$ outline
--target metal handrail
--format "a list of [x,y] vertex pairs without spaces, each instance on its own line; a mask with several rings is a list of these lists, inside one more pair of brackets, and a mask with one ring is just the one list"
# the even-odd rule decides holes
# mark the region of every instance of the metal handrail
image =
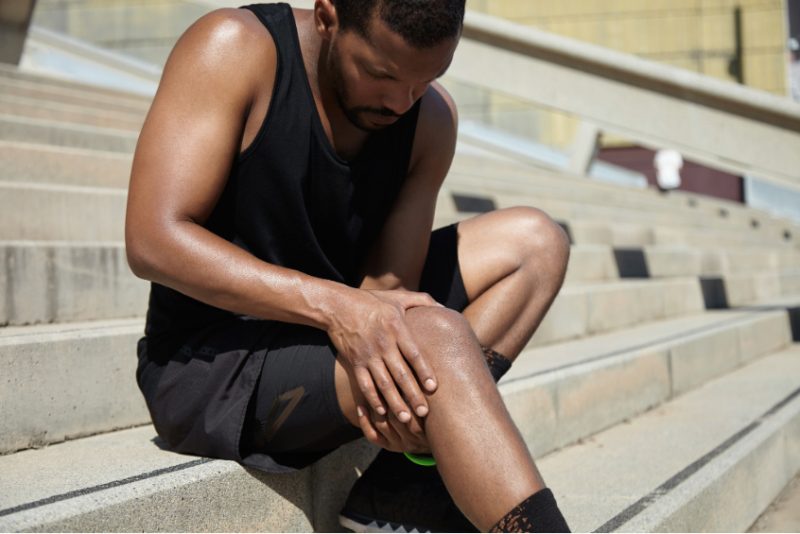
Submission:
[[[771,180],[796,189],[800,188],[800,104],[772,94],[553,34],[480,13],[467,11],[461,43],[448,75],[454,79],[571,114],[608,132],[621,135],[655,148],[676,148],[687,156],[721,169]],[[676,114],[687,118],[685,125],[673,119]],[[642,113],[642,120],[636,121],[636,112]]]

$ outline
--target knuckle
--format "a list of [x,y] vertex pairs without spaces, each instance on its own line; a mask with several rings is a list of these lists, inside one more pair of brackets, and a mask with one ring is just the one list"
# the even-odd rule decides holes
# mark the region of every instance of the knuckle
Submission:
[[405,369],[401,368],[402,369],[397,370],[394,375],[397,382],[409,385],[408,384],[411,380],[411,376],[409,372]]
[[416,347],[410,347],[405,355],[406,359],[413,363],[418,363],[422,359],[422,355]]
[[376,384],[379,389],[383,391],[388,390],[392,384],[391,381],[385,378],[381,378],[377,379]]

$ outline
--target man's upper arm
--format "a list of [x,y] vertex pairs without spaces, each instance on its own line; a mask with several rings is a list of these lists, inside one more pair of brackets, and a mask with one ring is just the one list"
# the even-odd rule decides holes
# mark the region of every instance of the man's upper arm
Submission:
[[401,288],[417,290],[429,242],[438,192],[449,170],[455,150],[457,131],[457,110],[450,96],[439,84],[433,83],[422,99],[408,176],[377,243],[372,250],[365,269],[366,277],[361,287],[367,289],[377,288],[388,289]]
[[149,262],[174,227],[176,221],[204,222],[214,207],[227,179],[233,160],[239,151],[247,116],[257,90],[258,76],[263,80],[270,61],[276,65],[274,46],[265,29],[250,11],[238,9],[224,9],[212,12],[198,20],[178,41],[166,64],[158,90],[139,137],[132,170],[126,224],[126,239],[132,266],[139,261]]

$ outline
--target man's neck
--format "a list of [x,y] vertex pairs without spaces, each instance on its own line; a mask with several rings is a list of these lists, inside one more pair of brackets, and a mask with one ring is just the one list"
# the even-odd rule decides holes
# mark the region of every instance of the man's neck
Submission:
[[328,46],[317,32],[314,23],[313,10],[294,10],[302,57],[309,83],[316,102],[318,114],[324,130],[336,152],[344,159],[351,160],[356,157],[367,138],[369,134],[353,125],[347,117],[338,102],[331,78],[326,71]]

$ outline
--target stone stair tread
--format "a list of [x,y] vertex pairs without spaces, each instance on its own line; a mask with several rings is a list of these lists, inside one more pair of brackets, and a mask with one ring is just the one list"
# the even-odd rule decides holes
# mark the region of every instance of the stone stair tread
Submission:
[[[796,447],[792,453],[788,443],[800,437],[800,345],[794,345],[787,350],[765,357],[702,386],[624,424],[618,425],[546,457],[539,464],[545,479],[555,492],[561,508],[574,531],[736,531],[745,530],[800,467],[800,456]],[[792,472],[780,473],[786,480],[771,476],[754,477],[756,466],[738,464],[742,447],[754,447],[783,429],[786,433],[784,446],[772,452],[771,459]],[[747,471],[724,488],[713,484],[737,465]],[[763,466],[766,473],[776,474],[776,467]]]
[[[106,484],[166,468],[172,468],[198,459],[161,449],[152,441],[157,436],[151,424],[67,442],[39,449],[23,451],[10,455],[0,456],[0,481],[2,500],[0,518],[4,510],[77,490]],[[115,461],[109,461],[112,455]]]
[[58,130],[81,132],[86,132],[94,134],[136,139],[139,133],[138,131],[131,131],[130,129],[95,126],[73,122],[60,121],[48,119],[35,118],[6,114],[0,114],[0,123],[9,123],[28,124]]
[[32,96],[46,101],[71,103],[79,105],[89,106],[93,104],[98,108],[142,113],[144,116],[153,99],[135,95],[131,97],[123,94],[108,94],[103,91],[97,91],[68,87],[55,84],[24,80],[14,80],[0,76],[0,93],[14,95]]
[[268,475],[244,469],[235,462],[182,455],[163,450],[152,426],[147,425],[43,448],[0,457],[0,531],[15,531],[36,529],[78,531],[85,530],[126,531],[130,529],[149,531],[221,531],[311,531],[313,519],[311,469],[291,474]]
[[[642,350],[696,335],[706,334],[719,329],[746,325],[766,318],[786,315],[784,310],[763,311],[759,310],[710,310],[701,313],[650,322],[575,340],[567,341],[545,346],[526,349],[515,362],[513,366],[500,382],[500,386],[509,382],[578,364],[589,362],[627,352]],[[800,294],[786,301],[800,303]]]
[[81,92],[82,93],[96,94],[119,99],[137,101],[145,104],[151,101],[151,97],[143,96],[137,93],[131,92],[99,86],[74,80],[69,80],[62,77],[51,76],[41,73],[18,68],[12,65],[0,64],[0,79],[6,80],[8,83],[21,82],[25,84],[33,84],[58,88],[63,88]]
[[[576,531],[593,529],[606,522],[669,477],[683,469],[797,388],[800,374],[800,347],[795,347],[762,359],[641,416],[584,440],[581,444],[565,448],[541,459],[539,463],[547,481],[555,490],[562,508]],[[206,486],[204,495],[223,495],[216,486],[230,487],[216,478],[221,473],[234,474],[246,471],[233,462],[207,459],[175,454],[158,448],[153,428],[148,425],[0,457],[0,529],[33,529],[50,522],[67,521],[70,516],[135,500],[147,493],[175,490],[189,481]],[[264,490],[270,493],[272,484],[280,484],[279,477],[267,476]],[[301,493],[310,491],[297,476],[290,484],[300,487]],[[272,506],[292,507],[276,494]],[[693,425],[694,417],[706,417],[708,425]],[[711,418],[705,411],[712,405],[718,409]],[[640,462],[640,469],[631,468],[630,461]],[[225,525],[209,525],[213,530],[225,529]],[[221,500],[238,500],[235,493]],[[683,438],[674,440],[677,431]],[[800,414],[800,402],[795,409]]]
[[132,319],[112,319],[64,323],[42,324],[26,326],[8,326],[0,328],[0,346],[14,344],[36,338],[40,339],[42,343],[52,340],[58,340],[76,337],[81,338],[88,337],[100,333],[106,335],[117,331],[127,332],[133,329],[143,330],[144,322],[143,318],[134,318]]

